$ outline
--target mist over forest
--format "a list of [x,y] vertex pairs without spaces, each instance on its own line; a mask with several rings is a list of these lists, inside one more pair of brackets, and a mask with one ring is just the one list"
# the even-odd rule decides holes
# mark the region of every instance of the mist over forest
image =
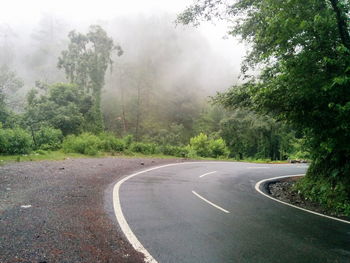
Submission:
[[[260,158],[283,159],[295,152],[293,131],[267,117],[257,116],[251,112],[238,110],[230,111],[212,103],[211,96],[224,91],[239,82],[239,70],[224,53],[214,49],[202,32],[197,28],[175,23],[176,14],[121,16],[107,20],[75,22],[46,13],[36,25],[24,24],[13,26],[3,23],[0,28],[0,51],[2,91],[5,108],[2,120],[3,128],[21,127],[28,131],[32,138],[31,148],[40,149],[37,137],[44,137],[43,126],[57,129],[65,136],[86,133],[98,134],[104,131],[119,137],[132,136],[132,141],[176,147],[187,147],[191,139],[201,136],[200,140],[208,141],[223,140],[219,154],[201,154],[212,156],[228,156],[236,158]],[[96,64],[95,70],[101,71],[99,84],[94,86],[93,74],[87,63]],[[112,44],[111,49],[96,48],[98,37]],[[98,60],[105,55],[103,67],[98,66]],[[176,154],[182,156],[189,156],[188,149]],[[88,44],[89,34],[95,34]],[[198,152],[194,151],[192,155],[197,156]],[[63,137],[56,142],[58,146]],[[70,83],[77,86],[66,86]],[[232,42],[232,49],[236,48]]]

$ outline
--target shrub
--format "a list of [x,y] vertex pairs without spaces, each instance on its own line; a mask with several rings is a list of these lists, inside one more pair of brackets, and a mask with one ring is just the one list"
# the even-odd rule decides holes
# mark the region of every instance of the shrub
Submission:
[[90,155],[95,155],[99,152],[98,151],[102,149],[103,143],[100,138],[90,133],[83,133],[83,134],[76,136],[74,135],[70,135],[65,138],[62,145],[64,152],[78,153]]
[[121,139],[116,138],[113,134],[107,133],[101,133],[99,136],[100,140],[102,141],[102,145],[101,146],[104,151],[111,152],[115,151],[118,152],[122,152],[125,148],[125,142]]
[[133,135],[129,134],[129,135],[124,136],[122,140],[123,140],[125,147],[125,148],[129,149],[134,140],[134,139]]
[[187,147],[175,146],[167,145],[163,145],[160,150],[163,154],[172,156],[181,157],[187,157],[189,152]]
[[190,139],[190,144],[188,147],[188,157],[192,157],[192,158],[196,156],[207,157],[215,157],[213,158],[222,157],[226,157],[229,155],[229,151],[224,140],[222,138],[214,139],[209,139],[207,135],[200,133],[199,135]]
[[130,145],[129,149],[133,152],[141,153],[146,154],[154,154],[158,152],[157,145],[152,143],[134,142]]
[[229,154],[229,151],[224,140],[221,138],[218,139],[209,141],[209,148],[210,156],[215,158],[220,157],[225,157],[227,158]]
[[60,148],[62,143],[63,138],[62,131],[58,129],[56,129],[49,127],[42,127],[37,133],[35,137],[37,139],[35,140],[37,149],[46,150],[56,150]]
[[299,180],[295,186],[295,190],[299,191],[303,196],[305,198],[313,201],[318,203],[322,205],[326,208],[347,216],[350,216],[350,199],[347,193],[346,186],[341,182],[336,183],[332,182],[327,178],[320,177],[314,178],[307,174],[306,176]]
[[32,139],[30,134],[25,130],[19,128],[15,128],[13,129],[0,129],[0,153],[3,154],[25,154],[29,153],[32,149]]
[[191,138],[190,141],[190,145],[191,149],[193,149],[198,156],[205,157],[209,157],[210,155],[209,144],[209,140],[207,135],[202,133],[198,134],[200,135]]

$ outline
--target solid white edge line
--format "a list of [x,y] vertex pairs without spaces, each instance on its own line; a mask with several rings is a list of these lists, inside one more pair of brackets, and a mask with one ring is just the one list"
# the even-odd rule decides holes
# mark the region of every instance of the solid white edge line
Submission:
[[226,210],[219,206],[211,202],[194,191],[191,192],[199,198],[211,205],[216,208],[226,213],[231,213],[227,210]]
[[277,199],[265,193],[260,190],[260,186],[264,183],[270,181],[278,179],[291,177],[298,176],[303,176],[306,174],[298,174],[296,175],[290,175],[275,177],[267,179],[262,180],[256,183],[255,187],[256,191],[265,196],[275,201],[291,207],[293,207],[301,210],[307,212],[320,216],[330,219],[345,223],[350,224],[350,221],[348,221],[337,218],[330,216],[325,215],[320,213],[309,210],[293,205]]
[[218,171],[212,171],[214,172],[209,172],[204,174],[198,177],[200,178],[204,177],[204,176],[216,173]]
[[122,211],[119,194],[119,191],[122,184],[133,177],[150,171],[159,169],[167,167],[179,165],[194,164],[207,164],[230,163],[235,163],[233,162],[218,161],[220,162],[195,162],[173,163],[155,167],[140,171],[125,177],[116,183],[113,189],[113,205],[115,214],[120,227],[127,239],[137,252],[141,252],[145,257],[145,262],[150,263],[158,263],[147,250],[143,246],[132,231],[126,220]]

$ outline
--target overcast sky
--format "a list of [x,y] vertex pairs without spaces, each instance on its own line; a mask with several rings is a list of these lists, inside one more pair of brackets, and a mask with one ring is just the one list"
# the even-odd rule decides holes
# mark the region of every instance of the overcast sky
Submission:
[[[162,14],[167,13],[177,14],[183,10],[192,3],[192,0],[4,0],[1,6],[0,13],[0,24],[7,24],[11,26],[37,24],[44,14],[53,14],[73,22],[111,19],[121,15],[125,15],[136,16],[141,14],[146,15]],[[234,66],[238,67],[240,63],[240,59],[244,54],[244,49],[238,42],[231,38],[227,40],[223,39],[227,29],[225,23],[217,23],[215,26],[210,23],[205,23],[201,25],[200,29],[209,41],[213,49],[223,54],[227,57],[231,59]]]

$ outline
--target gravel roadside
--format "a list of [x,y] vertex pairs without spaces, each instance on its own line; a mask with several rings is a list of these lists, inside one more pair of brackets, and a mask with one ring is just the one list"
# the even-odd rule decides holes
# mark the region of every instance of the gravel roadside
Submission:
[[325,208],[325,207],[317,203],[306,199],[302,196],[295,190],[293,188],[294,184],[301,178],[299,177],[290,177],[288,178],[280,179],[280,180],[269,183],[267,187],[268,191],[271,196],[284,202],[289,203],[302,208],[322,214],[334,217],[345,220],[350,221],[350,217]]
[[15,262],[33,262],[38,263],[65,262],[69,263],[76,262],[92,263],[97,262],[134,262],[143,262],[143,257],[132,248],[123,236],[118,225],[113,211],[112,194],[112,189],[116,181],[124,176],[151,166],[168,163],[181,162],[181,159],[128,159],[111,157],[100,159],[74,159],[62,161],[49,161],[16,163],[0,166],[0,262],[8,263]]

